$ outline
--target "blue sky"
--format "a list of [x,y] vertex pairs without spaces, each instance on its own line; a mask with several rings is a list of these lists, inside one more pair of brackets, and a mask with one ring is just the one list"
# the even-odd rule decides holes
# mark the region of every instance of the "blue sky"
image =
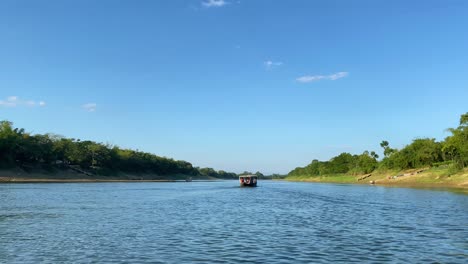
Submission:
[[447,136],[446,128],[456,126],[460,115],[468,110],[468,1],[370,1],[325,0],[321,1],[191,0],[152,1],[72,0],[25,1],[7,0],[0,2],[0,119],[7,119],[33,133],[51,132],[71,137],[109,143],[188,161],[197,166],[240,172],[247,170],[268,173],[285,173],[298,166],[304,166],[314,159],[326,160],[342,152],[360,153],[365,150],[379,150],[381,140],[388,140],[393,147],[401,147],[418,137],[434,137],[440,140]]

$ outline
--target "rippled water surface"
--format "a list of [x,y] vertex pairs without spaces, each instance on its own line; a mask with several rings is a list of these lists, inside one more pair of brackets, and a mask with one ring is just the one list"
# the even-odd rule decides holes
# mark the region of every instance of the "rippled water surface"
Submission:
[[468,263],[468,196],[449,192],[372,186],[275,182],[260,182],[258,188],[239,188],[236,181],[218,182],[160,183],[94,183],[52,184],[0,184],[0,263],[119,263],[288,263],[353,262],[421,262]]

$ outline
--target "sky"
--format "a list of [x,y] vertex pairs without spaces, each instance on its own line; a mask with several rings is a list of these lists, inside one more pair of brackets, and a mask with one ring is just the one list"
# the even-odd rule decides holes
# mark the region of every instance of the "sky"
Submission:
[[34,1],[18,0],[2,0],[0,4],[0,120],[8,120],[32,133],[54,133],[68,137],[98,141],[190,162],[195,166],[238,172],[286,173],[298,166],[305,166],[314,159],[326,160],[343,152],[359,154],[366,150],[381,152],[379,144],[383,139],[389,141],[391,147],[401,148],[416,138],[430,137],[441,140],[449,135],[445,128],[457,126],[460,115],[468,111],[468,1],[460,0],[389,1],[377,0],[290,0],[286,1],[248,0],[170,0],[165,1],[63,0]]

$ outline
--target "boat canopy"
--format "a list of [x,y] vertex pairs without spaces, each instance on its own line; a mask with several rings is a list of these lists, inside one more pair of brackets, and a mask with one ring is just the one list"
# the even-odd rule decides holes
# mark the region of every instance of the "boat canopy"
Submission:
[[252,177],[258,178],[258,176],[256,175],[250,174],[252,175],[240,175],[239,178],[244,178],[249,177],[253,178]]

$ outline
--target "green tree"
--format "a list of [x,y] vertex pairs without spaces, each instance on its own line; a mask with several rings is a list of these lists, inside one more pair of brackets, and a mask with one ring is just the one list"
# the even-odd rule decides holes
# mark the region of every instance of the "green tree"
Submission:
[[24,132],[24,130],[13,129],[13,124],[8,121],[1,121],[0,124],[0,166],[5,167],[9,167],[14,166],[16,161],[16,157]]
[[366,174],[371,172],[376,168],[378,163],[375,157],[376,156],[377,156],[373,150],[370,154],[368,151],[364,151],[362,154],[356,157],[356,166],[354,169],[354,174]]
[[259,171],[258,171],[254,174],[259,178],[264,178],[264,174],[263,174]]
[[390,148],[389,143],[389,142],[384,140],[384,141],[381,142],[380,145],[384,150],[384,155],[385,157],[389,157],[391,155],[396,152],[396,149]]
[[[157,178],[161,175],[173,175],[177,174],[194,175],[200,175],[200,171],[208,175],[215,177],[219,177],[219,173],[210,168],[196,170],[189,162],[183,161],[178,161],[168,158],[159,156],[149,153],[127,149],[120,149],[119,147],[90,141],[84,141],[72,139],[68,139],[64,137],[51,134],[38,135],[31,135],[22,129],[14,128],[12,123],[8,121],[0,121],[0,168],[19,166],[31,168],[50,168],[54,166],[58,168],[71,168],[75,169],[77,165],[83,170],[92,170],[95,172],[110,174],[120,172],[120,171],[135,174],[141,173],[154,175],[153,177]],[[236,174],[232,173],[223,172],[224,177],[229,177],[234,178]]]
[[466,113],[461,115],[459,125],[457,128],[449,128],[448,130],[452,135],[446,138],[443,144],[442,151],[445,158],[451,160],[455,163],[458,168],[463,168],[468,166],[468,113]]

